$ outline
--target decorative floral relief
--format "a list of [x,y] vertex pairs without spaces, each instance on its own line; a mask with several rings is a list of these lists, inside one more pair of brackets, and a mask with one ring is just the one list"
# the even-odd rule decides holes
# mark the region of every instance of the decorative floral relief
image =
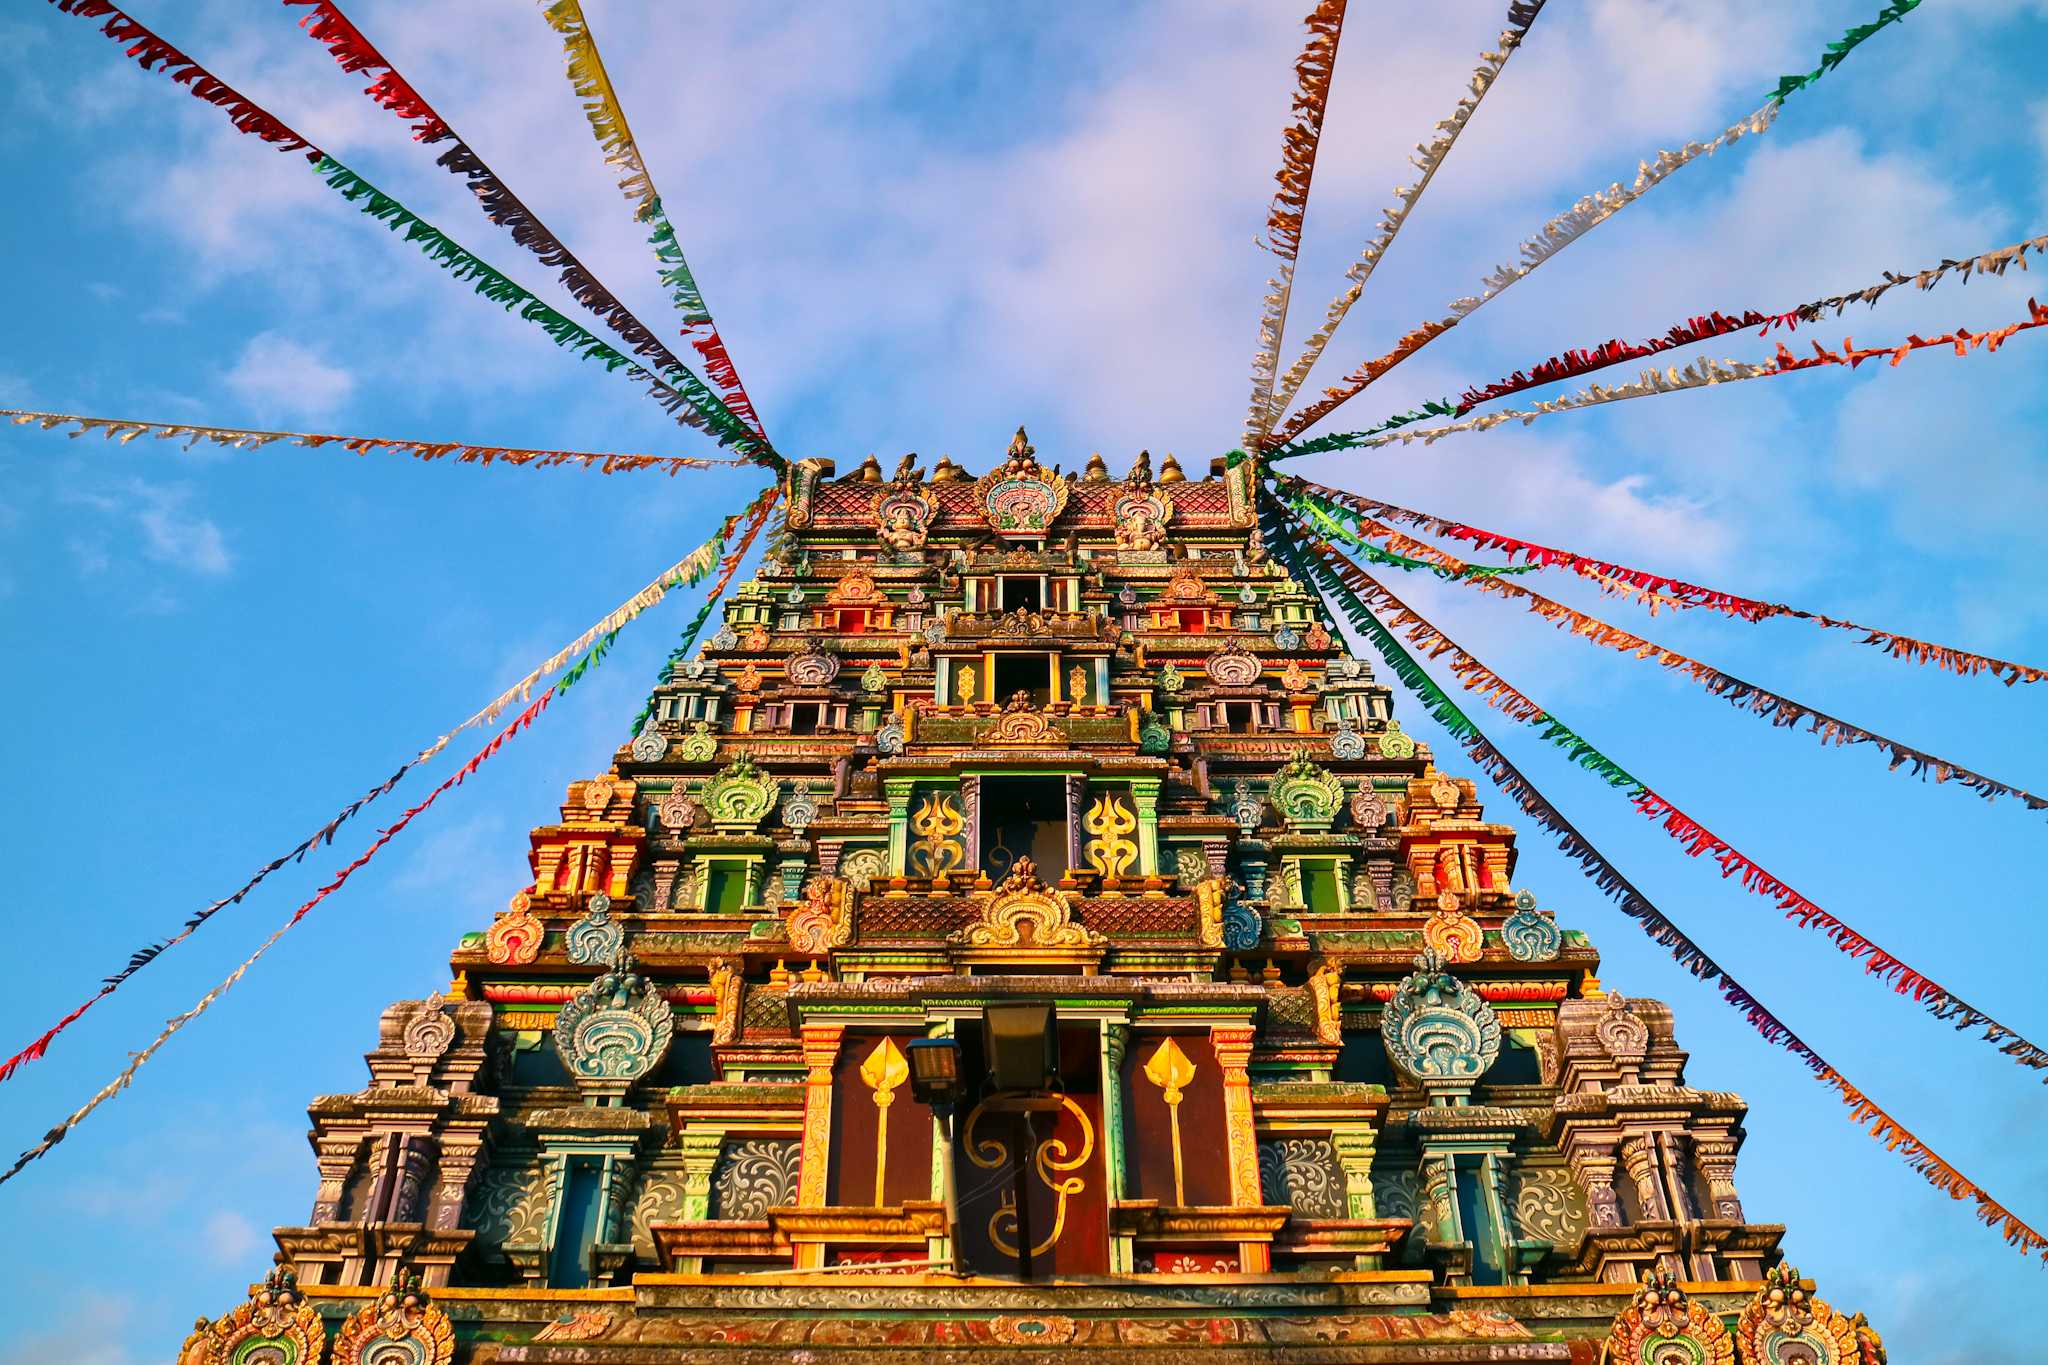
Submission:
[[1582,1194],[1568,1171],[1561,1168],[1518,1169],[1514,1177],[1512,1200],[1514,1217],[1518,1228],[1525,1237],[1546,1241],[1568,1252],[1576,1246],[1588,1223],[1588,1214]]
[[1402,1218],[1413,1220],[1417,1217],[1418,1199],[1418,1175],[1411,1169],[1381,1169],[1377,1167],[1371,1172],[1371,1183],[1377,1216],[1383,1218]]
[[793,1206],[797,1199],[800,1150],[797,1141],[778,1139],[750,1139],[727,1144],[721,1153],[714,1173],[711,1215],[715,1220],[756,1221],[765,1219],[769,1208]]
[[1327,1138],[1293,1138],[1261,1142],[1258,1151],[1262,1196],[1268,1204],[1290,1204],[1299,1215],[1311,1218],[1343,1218],[1348,1208],[1346,1184],[1336,1149]]
[[539,1172],[525,1167],[499,1165],[486,1170],[473,1189],[465,1213],[465,1224],[477,1230],[479,1243],[487,1247],[536,1243],[541,1240],[550,1207],[544,1181]]
[[656,1253],[649,1225],[656,1221],[668,1222],[681,1219],[685,1189],[685,1176],[682,1168],[657,1166],[647,1171],[640,1184],[630,1216],[631,1237],[638,1254],[651,1260]]

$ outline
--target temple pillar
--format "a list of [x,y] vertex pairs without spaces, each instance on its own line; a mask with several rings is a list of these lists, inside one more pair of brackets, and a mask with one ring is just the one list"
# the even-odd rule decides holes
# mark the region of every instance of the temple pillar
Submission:
[[347,1182],[357,1165],[363,1144],[363,1135],[357,1131],[338,1134],[323,1134],[316,1137],[314,1144],[319,1175],[319,1183],[310,1221],[315,1224],[341,1221],[341,1205]]
[[683,1167],[682,1198],[679,1216],[683,1221],[709,1220],[713,1177],[723,1145],[723,1130],[690,1128],[681,1133],[680,1147]]
[[1067,774],[1064,780],[1069,877],[1084,867],[1084,821],[1088,784],[1087,777],[1079,774]]
[[[1248,1064],[1257,1032],[1252,1026],[1220,1025],[1211,1028],[1211,1039],[1223,1081],[1223,1097],[1233,1206],[1256,1207],[1263,1205],[1248,1069]],[[1271,1267],[1270,1243],[1244,1242],[1239,1244],[1240,1269],[1246,1273],[1266,1273]]]
[[1369,1127],[1332,1128],[1331,1139],[1346,1181],[1346,1217],[1353,1219],[1371,1219],[1376,1217],[1376,1205],[1371,1183],[1371,1169],[1376,1149],[1376,1133]]
[[1674,1215],[1667,1200],[1660,1176],[1654,1134],[1640,1133],[1625,1137],[1620,1145],[1621,1161],[1635,1189],[1641,1214],[1639,1221],[1658,1222],[1671,1221]]
[[910,779],[887,779],[884,784],[889,816],[888,855],[888,869],[890,877],[903,879],[907,874],[907,860],[909,808],[913,785]]
[[1131,792],[1138,821],[1139,876],[1150,878],[1159,875],[1158,848],[1158,819],[1157,810],[1160,784],[1157,778],[1144,779],[1134,778],[1131,783]]
[[981,872],[982,838],[981,799],[981,777],[977,773],[962,776],[959,784],[961,813],[963,821],[961,836],[964,852],[961,870],[971,877]]
[[[807,1067],[803,1132],[801,1141],[798,1198],[798,1207],[817,1208],[825,1206],[829,1172],[833,1071],[844,1030],[844,1025],[804,1025],[801,1031],[803,1056]],[[795,1267],[815,1269],[823,1265],[825,1248],[822,1243],[805,1243],[797,1246]]]
[[[1125,1126],[1123,1120],[1122,1067],[1130,1036],[1129,1023],[1105,1020],[1100,1029],[1101,1089],[1103,1097],[1104,1163],[1108,1205],[1113,1210],[1125,1194]],[[1134,1238],[1131,1234],[1112,1230],[1109,1273],[1116,1274],[1132,1273],[1134,1266]]]
[[1738,1146],[1732,1137],[1695,1138],[1693,1142],[1694,1157],[1707,1188],[1710,1218],[1741,1223],[1744,1217],[1740,1198],[1734,1182]]

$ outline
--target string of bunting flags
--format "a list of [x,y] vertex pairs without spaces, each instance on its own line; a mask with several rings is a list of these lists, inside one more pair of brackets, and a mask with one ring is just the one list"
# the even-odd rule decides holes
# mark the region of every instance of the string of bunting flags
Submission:
[[[1889,5],[1877,22],[1852,30],[1844,40],[1830,46],[1820,68],[1804,78],[1786,78],[1761,107],[1705,142],[1688,142],[1677,150],[1660,150],[1653,160],[1641,162],[1634,182],[1626,187],[1619,183],[1579,199],[1572,207],[1552,218],[1521,244],[1516,262],[1499,265],[1483,279],[1481,293],[1452,301],[1442,318],[1424,323],[1401,337],[1390,351],[1365,363],[1281,425],[1272,441],[1289,442],[1436,338],[1455,327],[1579,239],[1691,163],[1748,137],[1760,136],[1772,127],[1785,99],[1840,63],[1849,51],[1919,2]],[[1247,439],[1247,449],[1258,449],[1255,439]]]
[[1573,378],[1755,326],[1760,336],[1779,326],[1790,328],[1819,321],[1830,312],[1839,317],[1851,303],[1873,305],[1894,288],[1909,285],[1925,292],[1953,274],[1966,283],[1974,274],[2002,277],[2011,266],[2027,270],[2026,253],[2048,251],[2048,234],[1964,258],[1942,260],[1938,265],[1908,274],[1885,272],[1880,282],[1847,293],[1829,296],[1769,314],[1750,309],[1731,316],[1716,310],[1675,325],[1662,335],[1635,343],[1614,338],[1595,347],[1571,349],[1489,385],[1468,387],[1455,402],[1446,397],[1392,417],[1364,431],[1298,440],[1268,456],[1271,462],[1360,446],[1368,438],[1434,417],[1460,418],[1484,403],[1547,384]]
[[[341,10],[334,0],[281,0],[288,7],[311,7],[300,26],[326,49],[346,73],[380,72],[363,91],[371,100],[413,126],[415,140],[427,146],[452,140],[453,145],[439,156],[436,164],[462,178],[486,215],[545,265],[558,269],[562,287],[588,311],[618,334],[632,352],[654,363],[661,373],[686,372],[688,368],[623,302],[619,300],[511,189]],[[728,403],[732,416],[737,417],[760,446],[759,459],[777,467],[750,404],[742,411]]]
[[[579,659],[549,690],[563,691],[603,658],[621,629],[676,588],[698,583],[709,573],[739,517],[729,518],[723,529],[531,671],[481,709],[400,766],[388,779],[356,799],[293,849],[259,868],[238,890],[196,912],[175,934],[132,953],[125,967],[103,980],[99,989],[17,1053],[0,1064],[0,1083],[10,1078],[22,1065],[43,1058],[54,1039],[95,1005],[167,950],[182,942],[218,912],[245,899],[261,883],[288,863],[301,862],[313,848],[331,844],[338,829],[366,806],[394,788],[408,772],[438,755],[458,733],[492,722],[513,704],[528,701],[540,679],[556,672],[572,659]],[[764,518],[779,485],[740,515]],[[734,564],[730,562],[716,589],[721,592]]]
[[2048,1073],[2048,1052],[1915,969],[1772,874],[1684,812],[1434,626],[1354,562],[1332,549],[1330,539],[1316,533],[1328,527],[1348,542],[1352,538],[1317,513],[1312,503],[1282,501],[1314,543],[1330,555],[1330,570],[1340,578],[1348,595],[1376,613],[1392,617],[1382,623],[1436,657],[1451,656],[1450,672],[1465,686],[1511,719],[1540,730],[1545,741],[1565,751],[1574,764],[1600,778],[1609,788],[1622,789],[1637,811],[1656,822],[1694,858],[1709,854],[1722,867],[1723,878],[1737,878],[1745,890],[1776,903],[1790,920],[1823,934],[1851,959],[1864,963],[1865,970],[1960,1030],[1983,1028],[1985,1040],[2023,1066]]
[[[749,508],[726,520],[717,539],[717,549],[723,550],[735,527],[744,519],[748,527],[737,544],[720,563],[720,574],[697,613],[664,663],[655,683],[657,688],[668,681],[675,666],[687,658],[709,617],[781,495],[783,487],[778,484],[763,492]],[[652,693],[630,725],[629,736],[637,738],[653,715],[654,698]]]
[[608,166],[620,173],[619,188],[633,208],[635,221],[651,228],[649,242],[662,269],[658,273],[684,323],[682,334],[701,355],[711,381],[719,387],[727,407],[766,444],[768,438],[664,210],[578,0],[541,0],[545,19],[562,38],[566,72]]
[[1702,983],[1713,987],[1766,1040],[1790,1052],[1845,1104],[1851,1118],[1931,1184],[1954,1198],[1974,1201],[1978,1218],[2024,1254],[2048,1258],[2048,1240],[1944,1159],[1838,1071],[1670,920],[1587,839],[1437,685],[1372,613],[1347,592],[1334,564],[1335,551],[1305,554],[1285,532],[1279,500],[1262,493],[1262,518],[1275,528],[1268,540],[1301,581],[1316,586],[1319,596],[1338,599],[1344,615],[1384,658],[1394,673],[1502,792],[1533,820],[1557,837],[1562,852],[1580,865],[1593,884]]
[[1278,186],[1269,207],[1264,239],[1260,244],[1279,258],[1262,303],[1258,344],[1252,367],[1252,388],[1245,423],[1245,446],[1256,451],[1262,436],[1280,416],[1274,405],[1276,379],[1307,207],[1346,8],[1346,0],[1321,0],[1304,20],[1309,36],[1295,64],[1296,87],[1289,123],[1282,133],[1282,165],[1275,177]]
[[[1988,800],[2011,797],[2034,811],[2048,810],[2047,799],[1833,716],[1626,631],[1499,576],[1461,576],[1453,573],[1450,579],[1481,591],[1520,601],[1530,612],[1593,644],[1627,654],[1691,678],[1708,692],[1783,728],[1804,723],[1822,745],[1873,745],[1885,753],[1890,769],[1941,783],[1953,782]],[[1437,653],[1453,648],[1428,622],[1417,619],[1416,630],[1435,635],[1442,646]],[[1434,558],[1443,552],[1410,540],[1422,557]],[[1457,561],[1447,556],[1446,568]]]
[[171,1018],[148,1045],[131,1056],[127,1064],[94,1095],[49,1130],[41,1141],[25,1150],[0,1177],[2,1185],[50,1151],[96,1109],[128,1087],[141,1067],[177,1033],[208,1010],[291,929],[370,861],[380,850],[448,791],[460,785],[509,740],[531,725],[555,697],[575,684],[602,659],[616,632],[600,641],[584,658],[515,716],[483,748],[378,836],[368,847],[309,898],[225,978],[206,993],[193,1007]]
[[445,459],[464,464],[551,467],[573,464],[607,474],[656,468],[672,475],[687,469],[742,466],[751,462],[731,459],[541,449],[273,430],[261,430],[157,422],[0,408],[0,416],[16,425],[33,424],[46,431],[72,427],[66,434],[71,440],[94,433],[121,445],[145,435],[161,440],[182,441],[188,451],[202,441],[229,449],[254,450],[282,443],[314,450],[334,445],[359,455],[396,454],[427,462]]
[[[1778,618],[1799,619],[1822,627],[1863,635],[1860,643],[1877,647],[1893,658],[1934,665],[1962,676],[1988,675],[2009,686],[2048,680],[2048,670],[1931,642],[1815,612],[1703,586],[1651,571],[1594,558],[1284,475],[1279,486],[1312,502],[1337,503],[1357,515],[1357,526],[1366,535],[1386,540],[1392,552],[1407,548],[1428,556],[1425,566],[1449,578],[1464,561],[1390,529],[1394,523],[1407,524],[1448,539],[1467,541],[1482,549],[1528,560],[1524,568],[1563,568],[1590,580],[1605,594],[1633,601],[1650,610],[1704,608],[1751,624]],[[1374,555],[1387,553],[1362,540],[1359,547]]]
[[[2048,324],[2048,309],[2030,297],[2027,318],[1981,333],[1963,327],[1928,339],[1911,333],[1904,342],[1859,349],[1846,337],[1841,349],[1832,351],[1816,341],[1811,356],[1799,356],[1780,343],[1772,362],[1699,359],[1684,367],[1644,370],[1634,382],[1610,386],[1595,384],[1578,393],[1532,403],[1528,408],[1494,411],[1442,426],[1408,429],[1418,415],[1412,413],[1369,430],[1328,435],[1292,445],[1272,457],[1278,459],[1343,450],[1422,442],[1425,446],[1452,434],[1488,430],[1515,421],[1527,426],[1539,418],[1624,401],[1837,366],[1854,369],[1869,360],[1885,360],[1894,369],[1912,352],[1933,348],[1951,349],[1958,357],[1980,350],[1994,353],[2015,335]],[[1449,415],[1457,410],[1438,404],[1425,406],[1421,415]]]
[[424,254],[478,294],[542,329],[561,347],[584,359],[594,360],[642,385],[671,417],[748,456],[771,457],[757,437],[739,422],[702,380],[684,369],[671,369],[658,376],[557,311],[294,130],[108,0],[50,0],[60,12],[90,19],[105,18],[102,35],[126,45],[126,54],[144,70],[164,74],[201,101],[224,110],[237,129],[286,152],[303,155],[323,183],[347,201],[421,249]]
[[1374,272],[1488,92],[1541,13],[1546,0],[1513,0],[1495,51],[1484,52],[1451,116],[1437,124],[1433,138],[1417,146],[1410,161],[1419,174],[1411,184],[1394,189],[1395,204],[1383,211],[1376,235],[1368,242],[1345,275],[1348,285],[1327,307],[1324,323],[1307,341],[1302,352],[1278,385],[1259,435],[1268,434],[1291,403],[1345,316],[1360,297]]

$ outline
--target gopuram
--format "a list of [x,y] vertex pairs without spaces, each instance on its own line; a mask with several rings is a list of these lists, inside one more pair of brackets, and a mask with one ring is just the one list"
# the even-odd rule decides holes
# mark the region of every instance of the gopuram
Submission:
[[446,989],[383,1011],[364,1089],[318,1097],[309,1109],[319,1184],[304,1225],[280,1227],[270,1275],[188,1339],[181,1365],[352,1365],[1053,1357],[1665,1365],[1874,1365],[1879,1339],[1780,1260],[1781,1225],[1752,1221],[1737,1188],[1744,1101],[1691,1083],[1667,1006],[1601,984],[1596,950],[1516,875],[1516,835],[1398,722],[1389,690],[1261,544],[1243,467],[1191,481],[1170,456],[1115,477],[1097,455],[1077,474],[1041,465],[1022,430],[995,469],[794,465],[780,534],[700,650],[670,662],[646,725],[532,832],[529,872],[504,875],[507,909],[456,945]]

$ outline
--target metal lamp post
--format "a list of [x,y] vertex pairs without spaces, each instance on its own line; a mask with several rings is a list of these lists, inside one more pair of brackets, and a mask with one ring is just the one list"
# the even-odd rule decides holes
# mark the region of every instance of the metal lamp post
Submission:
[[962,1253],[959,1241],[953,1119],[964,1089],[961,1073],[961,1051],[958,1041],[950,1036],[911,1040],[904,1049],[910,1065],[913,1098],[931,1109],[938,1120],[944,1141],[943,1174],[944,1215],[954,1274],[962,1273]]

